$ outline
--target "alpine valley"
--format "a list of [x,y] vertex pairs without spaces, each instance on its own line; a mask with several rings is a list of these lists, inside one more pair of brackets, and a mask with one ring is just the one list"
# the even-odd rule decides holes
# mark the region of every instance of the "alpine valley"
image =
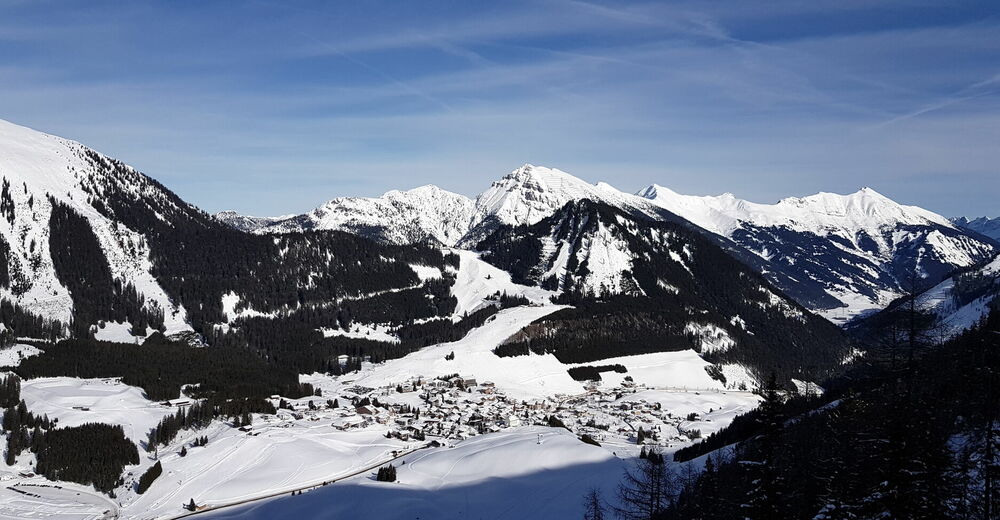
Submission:
[[[699,474],[732,478],[730,489],[752,486],[755,477],[724,455],[741,442],[754,457],[768,449],[766,424],[788,423],[790,445],[808,448],[809,428],[849,428],[821,411],[841,407],[846,417],[869,417],[868,405],[892,406],[878,386],[856,376],[882,357],[887,321],[908,309],[933,322],[940,339],[967,353],[984,335],[1000,289],[1000,237],[992,220],[947,219],[926,209],[899,204],[868,187],[847,195],[824,193],[759,205],[732,196],[688,196],[655,184],[630,194],[603,183],[592,185],[560,170],[526,164],[502,177],[474,199],[429,185],[372,198],[340,197],[300,216],[254,217],[227,211],[210,216],[132,167],[77,143],[0,120],[0,316],[4,461],[0,468],[0,518],[174,518],[202,512],[209,518],[565,518],[581,516],[588,490],[612,497],[624,471],[632,471],[638,459],[688,461],[685,493],[708,483]],[[708,494],[672,503],[685,519]]]

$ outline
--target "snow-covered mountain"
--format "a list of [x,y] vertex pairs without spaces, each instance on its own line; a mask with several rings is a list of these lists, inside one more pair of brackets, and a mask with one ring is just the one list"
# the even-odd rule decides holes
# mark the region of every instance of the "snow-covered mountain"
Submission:
[[642,196],[713,233],[729,238],[799,280],[810,280],[820,283],[829,294],[837,298],[844,307],[818,308],[827,317],[840,321],[863,312],[881,308],[898,296],[902,285],[915,271],[931,285],[956,269],[970,267],[990,259],[997,251],[996,246],[953,226],[946,218],[918,207],[901,205],[867,187],[848,195],[823,193],[801,198],[789,198],[772,205],[752,203],[727,194],[719,196],[686,196],[654,184],[640,192]]
[[288,215],[280,217],[260,217],[244,215],[232,210],[228,210],[213,214],[214,218],[229,226],[244,232],[253,232],[294,216],[295,215]]
[[917,297],[917,304],[921,310],[934,313],[939,317],[944,334],[950,337],[975,325],[988,314],[997,297],[1000,293],[1000,255],[991,262],[979,268],[953,275]]
[[216,215],[220,220],[243,230],[259,233],[284,233],[311,230],[341,230],[388,243],[401,244],[430,241],[452,246],[466,233],[473,218],[473,201],[467,197],[446,191],[432,185],[428,185],[405,191],[390,191],[379,197],[342,197],[331,200],[307,214],[291,216],[266,218],[250,217],[245,221],[232,212],[226,212]]
[[1000,241],[1000,217],[992,218],[983,216],[978,218],[970,219],[963,217],[956,217],[949,220],[957,227],[970,230],[995,240]]
[[53,236],[52,220],[55,206],[64,207],[86,220],[106,260],[111,277],[123,283],[132,285],[144,299],[144,308],[163,311],[167,331],[187,330],[184,308],[173,302],[152,274],[150,249],[144,236],[135,230],[121,224],[113,215],[126,206],[142,206],[160,214],[197,212],[154,181],[131,168],[91,150],[76,142],[35,131],[0,120],[0,175],[2,182],[0,237],[9,276],[0,289],[0,297],[21,305],[37,315],[67,324],[73,319],[76,296],[67,285],[67,273],[58,273],[53,256],[64,254],[62,250],[53,250],[53,245],[65,238],[72,240],[82,237]]

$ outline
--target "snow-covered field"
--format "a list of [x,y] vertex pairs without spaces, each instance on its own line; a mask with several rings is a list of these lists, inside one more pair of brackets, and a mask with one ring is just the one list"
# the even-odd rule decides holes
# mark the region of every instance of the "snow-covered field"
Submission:
[[146,399],[141,389],[121,383],[115,379],[82,379],[66,377],[27,379],[21,384],[21,395],[29,410],[38,415],[46,415],[51,419],[58,419],[60,427],[76,426],[90,422],[99,422],[122,425],[127,436],[135,442],[145,441],[148,433],[163,417],[177,410]]
[[[184,458],[178,454],[179,447],[160,450],[159,457],[165,471],[144,495],[136,495],[130,491],[121,494],[123,505],[122,518],[162,518],[183,513],[180,506],[193,499],[199,504],[212,505],[225,504],[271,493],[287,491],[309,485],[317,485],[390,458],[393,452],[417,446],[384,438],[385,429],[376,427],[362,430],[342,432],[330,427],[330,421],[314,422],[310,421],[276,420],[269,424],[257,419],[258,425],[252,433],[243,432],[218,423],[206,430],[183,433],[171,446],[179,446],[197,436],[208,435],[209,443],[206,447],[190,448]],[[143,460],[143,469],[134,472],[136,479],[153,461]]]
[[0,520],[18,520],[39,519],[62,520],[85,520],[112,519],[117,512],[117,504],[107,497],[93,492],[82,486],[70,484],[53,484],[37,478],[31,482],[7,483],[0,487]]
[[624,469],[624,462],[606,449],[583,443],[566,430],[546,427],[525,427],[469,439],[452,447],[423,450],[396,461],[398,482],[392,483],[377,482],[367,473],[296,496],[288,496],[207,514],[206,519],[259,519],[296,518],[302,520],[323,518],[436,519],[466,518],[529,519],[577,518],[582,514],[581,497],[591,488],[599,488],[609,498]]

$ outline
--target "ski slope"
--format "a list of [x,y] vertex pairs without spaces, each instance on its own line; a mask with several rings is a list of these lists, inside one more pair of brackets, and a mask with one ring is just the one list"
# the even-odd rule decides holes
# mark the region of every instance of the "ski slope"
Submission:
[[[491,381],[513,398],[524,400],[542,398],[559,394],[571,395],[583,392],[583,384],[572,379],[567,372],[569,368],[585,365],[621,364],[629,371],[625,374],[606,373],[609,385],[619,383],[627,375],[632,376],[636,383],[645,383],[652,386],[714,390],[725,390],[723,384],[709,377],[705,369],[709,364],[692,350],[617,357],[586,364],[563,364],[553,354],[498,357],[491,350],[530,323],[564,307],[553,305],[519,307],[503,310],[460,340],[427,347],[403,357],[378,364],[365,364],[359,373],[334,380],[322,374],[303,375],[300,379],[323,390],[324,395],[338,395],[346,386],[359,385],[375,388],[386,385],[402,384],[416,377],[434,377],[456,373],[483,381]],[[444,358],[451,353],[456,355],[451,361]]]
[[454,318],[459,318],[467,313],[473,313],[488,304],[488,299],[498,293],[506,293],[511,296],[523,296],[533,303],[538,304],[546,304],[557,293],[536,287],[526,286],[514,283],[509,273],[490,264],[480,259],[480,254],[472,251],[455,249],[447,251],[456,254],[460,257],[460,261],[452,291],[458,302],[454,314]]

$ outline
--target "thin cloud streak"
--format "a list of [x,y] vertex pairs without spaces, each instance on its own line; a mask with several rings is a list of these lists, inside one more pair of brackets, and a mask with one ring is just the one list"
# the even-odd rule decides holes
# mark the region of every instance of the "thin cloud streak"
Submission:
[[[69,37],[73,10],[10,53],[0,37],[0,117],[73,138],[128,161],[210,211],[229,208],[256,214],[299,212],[339,195],[378,195],[390,189],[435,183],[453,191],[474,195],[495,178],[526,162],[550,165],[631,191],[657,181],[682,192],[712,194],[728,191],[762,202],[821,190],[847,192],[869,184],[888,195],[944,213],[995,208],[987,193],[1000,191],[995,165],[1000,163],[1000,106],[995,91],[1000,45],[995,41],[996,19],[936,23],[934,15],[913,26],[885,25],[858,30],[826,25],[829,16],[860,16],[871,8],[859,3],[825,12],[815,6],[684,3],[614,5],[556,1],[456,9],[374,10],[370,19],[347,7],[305,3],[294,9],[261,1],[246,10],[257,18],[235,19],[232,28],[213,27],[203,10],[183,12],[156,4],[110,20],[130,23],[89,40]],[[926,178],[946,183],[976,182],[975,193],[928,189]],[[136,40],[146,16],[163,23],[163,33]],[[807,31],[809,17],[824,18]]]

